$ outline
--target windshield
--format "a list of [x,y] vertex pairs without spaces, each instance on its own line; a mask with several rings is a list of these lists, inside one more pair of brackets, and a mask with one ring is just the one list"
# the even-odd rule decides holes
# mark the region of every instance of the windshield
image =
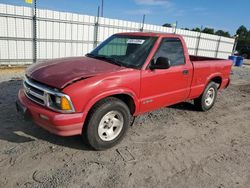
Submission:
[[144,63],[150,52],[153,47],[157,37],[143,36],[114,35],[112,36],[102,43],[95,49],[90,53],[86,55],[89,57],[106,60],[108,62],[122,66],[134,68],[140,68]]

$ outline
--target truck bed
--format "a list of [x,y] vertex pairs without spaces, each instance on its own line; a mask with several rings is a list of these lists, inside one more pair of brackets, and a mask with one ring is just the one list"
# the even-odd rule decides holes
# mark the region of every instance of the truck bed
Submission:
[[223,59],[206,57],[194,56],[190,56],[190,61],[192,62],[193,66],[193,78],[191,86],[190,98],[195,98],[199,96],[196,94],[201,94],[203,91],[208,82],[211,78],[215,78],[219,80],[216,80],[221,83],[222,89],[229,81],[229,77],[231,69],[232,63],[232,61]]
[[198,56],[191,55],[189,56],[190,60],[194,62],[195,61],[203,61],[218,60],[224,60],[219,58],[206,57]]

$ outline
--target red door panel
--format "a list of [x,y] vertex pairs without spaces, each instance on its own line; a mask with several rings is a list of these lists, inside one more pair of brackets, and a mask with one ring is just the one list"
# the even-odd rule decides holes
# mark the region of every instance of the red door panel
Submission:
[[140,110],[143,114],[143,112],[149,111],[165,106],[177,103],[184,100],[188,97],[189,93],[189,72],[187,73],[188,70],[185,65],[181,66],[173,66],[168,69],[164,70],[143,70],[141,77],[141,101]]

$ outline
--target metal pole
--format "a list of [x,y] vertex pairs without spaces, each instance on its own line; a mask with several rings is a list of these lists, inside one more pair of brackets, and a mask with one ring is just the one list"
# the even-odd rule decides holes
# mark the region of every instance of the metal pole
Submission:
[[100,22],[99,21],[100,13],[100,6],[98,6],[97,13],[97,18],[96,23]]
[[97,16],[96,21],[94,27],[94,48],[97,46],[98,42],[98,32],[99,22],[100,6],[98,6]]
[[174,34],[176,34],[176,32],[178,21],[176,21],[175,27]]
[[101,17],[103,17],[103,12],[104,4],[104,0],[102,0],[101,3]]
[[230,55],[234,55],[235,53],[238,42],[238,35],[236,35],[235,38],[234,46],[233,47],[232,54]]
[[36,63],[37,61],[37,7],[36,0],[34,0],[33,16],[33,63]]
[[221,37],[220,35],[217,45],[215,55],[216,59],[218,57],[218,53],[221,39]]
[[143,16],[142,22],[142,26],[140,30],[142,32],[143,32],[145,20],[145,13]]
[[201,37],[202,31],[203,26],[201,26],[200,30],[200,34],[199,34],[196,48],[196,52],[195,54],[197,57],[198,53],[199,47]]

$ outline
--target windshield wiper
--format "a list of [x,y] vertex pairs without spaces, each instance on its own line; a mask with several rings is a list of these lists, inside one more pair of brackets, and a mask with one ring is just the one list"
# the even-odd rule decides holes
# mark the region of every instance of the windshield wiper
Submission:
[[105,60],[112,63],[113,64],[120,66],[124,66],[124,64],[123,63],[119,61],[114,58],[108,56],[100,55],[93,54],[89,53],[87,53],[86,56],[89,57],[99,59]]

